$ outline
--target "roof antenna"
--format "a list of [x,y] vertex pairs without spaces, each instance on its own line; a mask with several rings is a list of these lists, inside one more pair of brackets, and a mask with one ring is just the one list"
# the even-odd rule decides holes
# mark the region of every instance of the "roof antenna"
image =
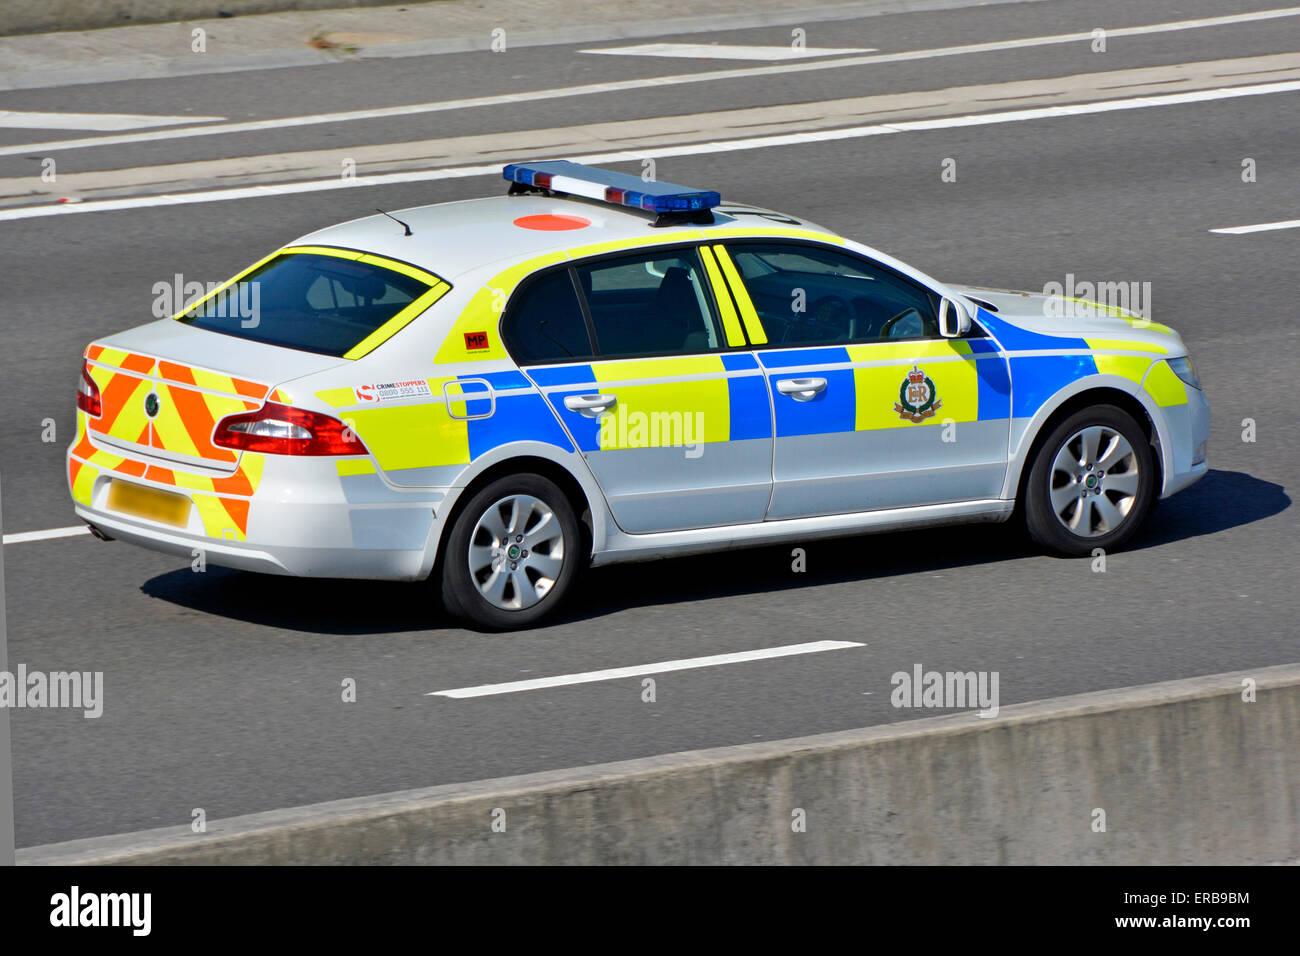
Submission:
[[396,217],[385,211],[376,207],[377,211],[401,225],[402,225],[405,231],[403,235],[408,236],[414,235],[409,225]]

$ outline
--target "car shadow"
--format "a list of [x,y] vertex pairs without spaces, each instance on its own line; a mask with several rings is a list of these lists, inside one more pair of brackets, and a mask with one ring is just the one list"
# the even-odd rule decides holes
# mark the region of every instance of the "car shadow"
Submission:
[[[548,623],[552,626],[607,616],[633,607],[687,602],[845,582],[875,580],[1030,557],[1039,554],[1016,521],[1003,524],[980,524],[801,542],[591,569],[568,602]],[[154,577],[141,587],[146,595],[189,609],[273,628],[329,635],[365,635],[427,630],[432,627],[455,627],[438,606],[437,591],[431,584],[291,578],[213,568],[199,575],[186,568]],[[1126,551],[1138,551],[1228,530],[1268,518],[1286,509],[1292,502],[1281,486],[1238,472],[1212,470],[1199,483],[1162,503]],[[809,551],[806,572],[792,573],[795,547]]]

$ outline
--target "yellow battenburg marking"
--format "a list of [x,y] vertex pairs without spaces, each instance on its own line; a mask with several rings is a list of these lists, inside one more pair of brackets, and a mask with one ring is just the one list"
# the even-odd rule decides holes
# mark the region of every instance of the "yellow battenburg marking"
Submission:
[[964,357],[972,355],[969,343],[965,341],[944,339],[923,341],[866,343],[846,346],[850,360],[854,362]]
[[94,483],[99,474],[98,470],[88,464],[82,464],[73,483],[72,494],[75,501],[88,506],[92,505],[92,495]]
[[1188,399],[1185,385],[1172,370],[1167,362],[1160,361],[1154,363],[1144,383],[1145,389],[1161,407],[1169,407],[1188,403]]
[[[533,271],[564,260],[567,256],[562,252],[555,252],[513,266],[494,277],[475,293],[453,325],[434,358],[434,364],[471,361],[502,360],[508,358],[500,338],[498,326],[506,301],[519,283]],[[486,347],[470,349],[466,336],[486,335]]]
[[239,530],[237,523],[228,512],[219,498],[201,494],[194,494],[192,499],[199,512],[207,536],[219,540],[247,541],[245,533]]
[[697,374],[723,374],[725,370],[720,354],[692,356],[598,362],[592,364],[594,380],[598,382],[613,382]]
[[732,346],[742,346],[746,344],[738,315],[725,282],[712,251],[706,246],[700,246],[700,252],[710,284],[719,307],[728,344]]
[[598,363],[592,365],[595,380],[602,384],[638,379],[713,373],[717,378],[650,384],[617,386],[618,401],[612,410],[602,415],[598,441],[601,450],[692,445],[702,442],[727,442],[730,438],[730,402],[728,385],[721,357],[714,355]]
[[190,366],[190,371],[195,383],[198,388],[230,395],[238,394],[231,376]]
[[314,392],[317,398],[334,408],[339,408],[358,404],[353,388],[349,387],[340,387]]
[[102,466],[104,470],[116,470],[126,459],[101,449],[96,449],[86,460],[91,463],[98,466]]
[[[966,342],[944,340],[940,341],[849,346],[848,351],[853,361],[868,361],[878,358],[903,358],[900,364],[854,369],[856,399],[855,428],[861,430],[907,427],[929,424],[940,424],[949,419],[959,422],[978,420],[978,377],[976,363]],[[933,416],[918,423],[902,418],[896,408],[914,365],[933,381],[937,403]],[[962,361],[925,361],[944,357],[958,357]]]
[[124,362],[128,354],[126,351],[105,347],[94,361],[106,365],[118,367]]
[[[152,421],[153,429],[161,442],[161,446],[168,451],[193,457],[202,457],[183,422],[172,394],[172,389],[162,383],[158,383],[155,389],[162,400],[159,413]],[[242,411],[244,406],[240,402],[237,407]],[[205,399],[211,396],[204,395]]]
[[150,421],[144,409],[144,402],[151,389],[151,382],[136,377],[124,372],[115,372],[91,367],[91,376],[100,388],[101,393],[105,392],[110,381],[115,376],[120,375],[137,381],[130,396],[124,402],[108,429],[108,434],[132,442],[138,441]]
[[743,282],[726,249],[720,245],[714,245],[712,249],[725,276],[735,298],[745,329],[752,344],[758,345],[767,344],[767,337]]
[[339,476],[351,476],[375,474],[376,470],[373,462],[369,459],[341,459],[336,461],[336,468]]
[[1102,374],[1113,374],[1130,380],[1136,383],[1141,383],[1152,361],[1151,357],[1141,356],[1122,356],[1099,354],[1094,356],[1098,372]]
[[211,492],[215,491],[213,480],[204,476],[178,470],[173,471],[175,485],[180,488],[204,492]]
[[348,420],[358,436],[386,472],[401,469],[469,463],[468,422],[452,418],[442,403],[421,404],[372,409],[359,409],[349,413]]
[[1155,343],[1137,340],[1090,338],[1084,338],[1090,349],[1101,351],[1149,352],[1161,354],[1165,354],[1168,350],[1164,347]]
[[260,453],[244,452],[240,457],[239,469],[250,483],[251,489],[255,492],[260,485],[266,461],[266,456]]

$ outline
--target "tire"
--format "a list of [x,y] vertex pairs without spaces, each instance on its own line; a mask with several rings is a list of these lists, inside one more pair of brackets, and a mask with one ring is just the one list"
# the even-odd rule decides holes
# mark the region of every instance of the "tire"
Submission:
[[561,604],[582,564],[580,527],[564,491],[551,481],[533,473],[501,477],[476,493],[459,512],[450,533],[442,563],[442,601],[448,613],[479,629],[495,631],[522,629],[533,625]]
[[1155,492],[1156,467],[1153,451],[1141,427],[1127,412],[1111,405],[1099,405],[1076,412],[1055,427],[1040,446],[1030,470],[1025,491],[1025,520],[1030,538],[1046,550],[1069,556],[1089,556],[1097,547],[1107,551],[1120,548],[1136,532],[1152,508]]

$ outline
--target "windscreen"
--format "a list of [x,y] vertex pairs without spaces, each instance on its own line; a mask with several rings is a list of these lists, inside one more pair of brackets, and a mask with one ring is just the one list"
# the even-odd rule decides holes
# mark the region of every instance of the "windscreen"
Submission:
[[197,303],[178,320],[194,327],[272,345],[341,357],[431,288],[420,279],[374,264],[319,253],[285,253],[262,265],[220,293]]

